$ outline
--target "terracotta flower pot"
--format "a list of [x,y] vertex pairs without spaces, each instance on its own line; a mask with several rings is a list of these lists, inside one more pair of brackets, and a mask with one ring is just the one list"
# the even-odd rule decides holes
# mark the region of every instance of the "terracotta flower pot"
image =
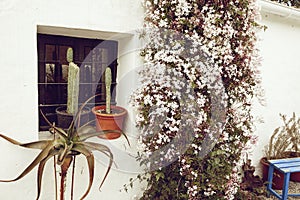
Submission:
[[[278,190],[282,190],[284,181],[284,177],[283,173],[279,172],[278,170],[274,169],[273,175],[272,188]],[[268,180],[268,176],[269,164],[266,158],[267,157],[262,157],[264,158],[261,158],[260,162],[262,166],[263,180],[265,182],[269,181]]]
[[[73,115],[66,112],[66,106],[62,106],[57,108],[56,107],[57,121],[57,126],[63,129],[68,129],[72,121],[74,116]],[[90,108],[84,108],[81,114],[80,119],[80,125],[82,125],[88,122],[89,120]]]
[[[96,128],[98,131],[105,130],[117,130],[122,131],[125,117],[126,117],[127,113],[126,109],[123,108],[119,106],[111,106],[112,113],[108,115],[105,111],[106,106],[104,105],[100,105],[102,106],[97,106],[92,109],[92,111],[94,114],[96,118]],[[111,132],[109,132],[102,136],[98,136],[101,138],[110,139],[115,139],[121,136],[121,133]]]

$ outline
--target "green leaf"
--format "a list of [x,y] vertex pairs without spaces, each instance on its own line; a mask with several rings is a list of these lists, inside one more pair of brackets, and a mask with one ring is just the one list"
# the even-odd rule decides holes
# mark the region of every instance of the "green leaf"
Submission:
[[164,174],[165,173],[159,172],[155,174],[157,175],[154,177],[156,177],[156,181],[160,181],[159,180],[164,178],[165,177]]

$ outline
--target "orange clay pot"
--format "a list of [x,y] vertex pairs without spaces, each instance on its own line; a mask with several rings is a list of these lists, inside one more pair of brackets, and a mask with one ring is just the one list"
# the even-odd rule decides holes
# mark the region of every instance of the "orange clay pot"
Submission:
[[[117,130],[122,131],[123,129],[124,120],[127,114],[127,110],[119,106],[111,106],[111,109],[112,113],[108,115],[105,111],[106,106],[104,105],[100,105],[102,106],[97,106],[92,109],[92,111],[94,114],[96,118],[96,127],[97,131],[106,130]],[[122,133],[109,132],[104,135],[98,137],[108,139],[115,139],[120,137]]]

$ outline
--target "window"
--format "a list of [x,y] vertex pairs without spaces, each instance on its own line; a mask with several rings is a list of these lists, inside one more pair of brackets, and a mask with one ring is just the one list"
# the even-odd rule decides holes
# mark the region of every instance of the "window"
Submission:
[[[55,109],[60,106],[65,106],[67,102],[67,87],[68,65],[66,58],[66,53],[68,48],[71,47],[74,53],[73,60],[80,68],[80,85],[79,104],[82,103],[91,96],[97,94],[101,95],[92,103],[87,106],[93,107],[96,104],[104,104],[105,100],[105,85],[102,75],[108,65],[112,71],[112,92],[116,86],[117,66],[117,59],[118,43],[115,41],[81,38],[63,36],[59,36],[42,34],[38,34],[37,38],[38,44],[38,90],[39,100],[38,98],[39,108],[51,122],[56,122],[57,120]],[[46,123],[41,114],[39,114],[39,131],[48,130],[49,128],[48,124]],[[115,95],[113,92],[112,96],[112,103],[115,104]]]

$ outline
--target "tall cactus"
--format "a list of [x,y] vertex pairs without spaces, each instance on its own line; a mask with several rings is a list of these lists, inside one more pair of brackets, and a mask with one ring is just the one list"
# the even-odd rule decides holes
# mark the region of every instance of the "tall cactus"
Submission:
[[79,73],[80,69],[73,61],[73,50],[72,48],[68,48],[67,51],[67,61],[69,62],[68,75],[68,92],[67,109],[67,113],[72,114],[74,117],[78,110],[78,106],[79,86]]
[[111,70],[108,66],[105,71],[105,78],[106,94],[106,113],[111,113],[111,92],[110,94],[111,90],[111,86],[112,80]]

